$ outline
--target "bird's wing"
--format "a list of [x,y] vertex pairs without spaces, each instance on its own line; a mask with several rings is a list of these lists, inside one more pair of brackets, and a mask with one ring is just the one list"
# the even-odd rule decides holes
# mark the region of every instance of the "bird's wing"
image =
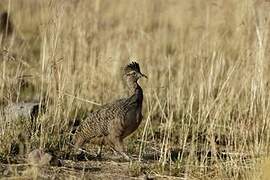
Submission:
[[82,124],[78,131],[88,131],[89,133],[89,137],[96,137],[102,135],[107,135],[109,134],[109,130],[110,122],[115,119],[122,119],[125,117],[126,113],[126,108],[127,100],[129,99],[124,98],[115,101],[111,103],[101,106],[98,110],[88,114],[88,115]]

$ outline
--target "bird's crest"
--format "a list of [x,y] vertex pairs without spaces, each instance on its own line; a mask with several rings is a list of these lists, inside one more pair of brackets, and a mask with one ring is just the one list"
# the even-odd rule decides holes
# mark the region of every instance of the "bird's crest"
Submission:
[[125,73],[126,73],[130,71],[135,71],[140,73],[140,67],[138,63],[136,62],[132,62],[126,66],[125,69]]

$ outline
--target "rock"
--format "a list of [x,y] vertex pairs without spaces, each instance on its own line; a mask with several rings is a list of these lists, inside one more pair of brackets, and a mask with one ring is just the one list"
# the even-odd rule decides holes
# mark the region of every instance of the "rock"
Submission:
[[21,118],[31,119],[32,121],[37,118],[39,111],[40,113],[43,109],[44,111],[44,105],[41,105],[41,109],[39,105],[41,103],[33,103],[29,102],[31,103],[17,103],[11,104],[5,107],[4,110],[4,115],[7,121],[8,120],[9,120]]
[[42,166],[49,165],[52,158],[52,155],[49,154],[44,152],[42,149],[36,149],[32,151],[28,154],[27,161],[28,163],[34,166],[40,166],[38,167]]

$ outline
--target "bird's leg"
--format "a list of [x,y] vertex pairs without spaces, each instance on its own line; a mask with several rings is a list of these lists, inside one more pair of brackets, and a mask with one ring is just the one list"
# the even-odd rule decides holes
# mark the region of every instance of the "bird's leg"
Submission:
[[117,138],[116,137],[112,143],[113,143],[113,149],[119,154],[126,160],[129,161],[130,159],[130,157],[124,152],[123,141],[121,139]]
[[81,148],[85,143],[85,142],[84,138],[78,137],[77,139],[76,136],[73,140],[74,146],[74,155],[77,156],[82,156],[83,152]]
[[115,156],[119,155],[117,151],[112,147],[109,148],[113,151],[113,152]]
[[103,143],[99,146],[97,153],[97,157],[96,155],[97,158],[101,158],[102,153]]
[[130,161],[130,157],[125,153],[122,151],[119,152],[125,160]]
[[74,139],[73,143],[74,141],[74,144],[75,148],[78,149],[83,146],[85,142],[84,138],[79,137],[75,139]]

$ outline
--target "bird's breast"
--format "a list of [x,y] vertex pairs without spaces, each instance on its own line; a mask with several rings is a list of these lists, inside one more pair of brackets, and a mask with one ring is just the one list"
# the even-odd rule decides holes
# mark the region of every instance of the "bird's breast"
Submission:
[[137,129],[141,122],[142,118],[141,109],[139,108],[135,108],[137,109],[132,109],[128,111],[125,119],[123,123],[123,137],[125,137],[129,135]]

